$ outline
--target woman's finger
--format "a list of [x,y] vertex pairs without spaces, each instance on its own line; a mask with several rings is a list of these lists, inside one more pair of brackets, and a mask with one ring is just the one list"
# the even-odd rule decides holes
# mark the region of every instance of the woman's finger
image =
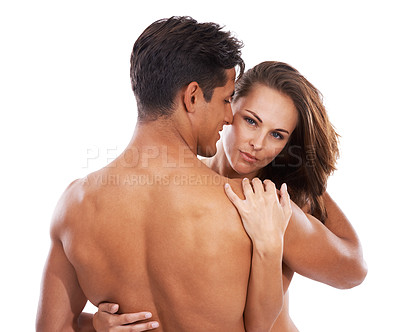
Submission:
[[116,332],[128,332],[147,331],[152,330],[160,326],[158,322],[147,322],[145,323],[138,324],[127,326],[123,326],[118,329],[116,329]]
[[149,312],[141,312],[137,313],[130,313],[126,314],[114,315],[113,324],[113,326],[115,326],[127,324],[131,324],[137,322],[148,319],[152,317],[152,314]]
[[[99,305],[99,311],[94,315],[93,324],[94,328],[99,332],[104,331],[114,332],[123,331],[144,331],[158,327],[158,322],[154,321],[134,324],[135,323],[150,319],[153,315],[149,312],[143,312],[123,314],[119,314],[111,313],[108,310],[114,311],[116,305],[118,309],[118,305],[111,303],[103,303]],[[135,325],[126,325],[128,324],[133,324]]]
[[253,189],[248,178],[244,178],[242,181],[242,186],[244,195],[246,199],[252,196],[254,193]]
[[291,215],[292,212],[291,207],[290,197],[288,192],[286,183],[283,183],[280,190],[281,195],[280,200],[281,205],[284,210],[285,214],[287,217]]
[[227,182],[224,187],[225,191],[226,194],[232,203],[238,208],[240,205],[242,201],[236,194],[232,189],[230,185]]
[[108,313],[113,314],[117,312],[119,308],[119,305],[114,303],[100,303],[98,307],[99,311],[105,312]]
[[254,192],[256,195],[262,195],[264,192],[264,188],[263,184],[259,178],[256,177],[252,179],[252,183]]
[[272,195],[276,195],[277,198],[277,193],[275,185],[273,182],[267,179],[263,181],[265,189],[265,192]]

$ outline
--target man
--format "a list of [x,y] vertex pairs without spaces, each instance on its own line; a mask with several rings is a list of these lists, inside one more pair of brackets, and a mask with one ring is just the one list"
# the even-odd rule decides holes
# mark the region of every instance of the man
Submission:
[[243,229],[236,210],[225,196],[221,178],[198,160],[197,155],[210,156],[215,154],[219,131],[232,120],[230,101],[233,94],[236,74],[235,66],[244,67],[240,54],[241,43],[214,24],[200,24],[189,18],[172,18],[155,22],[146,29],[134,45],[131,63],[131,79],[138,106],[138,122],[132,139],[124,153],[107,167],[72,183],[62,196],[54,213],[51,230],[52,245],[45,269],[37,322],[38,331],[69,331],[77,328],[79,314],[89,299],[94,305],[106,300],[118,302],[122,311],[149,310],[166,331],[192,331],[217,330],[244,331],[241,318],[245,301],[250,262],[250,242]]
[[[235,67],[244,68],[240,53],[241,43],[214,24],[200,24],[189,18],[175,17],[153,23],[143,32],[134,45],[131,61],[131,79],[138,106],[138,122],[132,139],[123,154],[105,168],[74,182],[67,188],[55,210],[51,230],[52,245],[45,269],[37,322],[37,331],[70,331],[78,329],[78,318],[88,299],[96,305],[105,301],[119,303],[121,312],[151,311],[154,319],[161,322],[160,331],[233,331],[244,332],[243,316],[251,261],[251,242],[244,231],[238,213],[225,195],[223,185],[226,181],[198,160],[197,155],[214,156],[220,129],[232,121],[230,99],[234,93]],[[310,277],[338,287],[358,283],[364,272],[353,262],[357,248],[349,248],[345,255],[340,250],[344,246],[319,250],[320,255],[331,255],[323,267],[313,253],[311,243],[321,243],[321,237],[328,248],[334,239],[323,225],[310,221],[297,211],[291,221],[285,237],[285,261],[292,269]],[[352,267],[346,275],[331,277],[330,270],[338,268],[330,263],[345,257],[349,258],[340,265]]]

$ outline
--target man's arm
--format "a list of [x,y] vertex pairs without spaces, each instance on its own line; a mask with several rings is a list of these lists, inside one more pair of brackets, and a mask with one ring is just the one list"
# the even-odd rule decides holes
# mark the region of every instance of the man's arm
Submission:
[[[93,331],[84,316],[77,320],[85,305],[87,300],[79,284],[75,270],[73,266],[65,254],[63,240],[68,242],[68,238],[64,236],[68,227],[69,216],[73,215],[75,210],[72,203],[74,200],[74,181],[66,190],[60,199],[54,212],[51,227],[51,246],[49,254],[44,270],[36,323],[36,331],[41,332]],[[78,328],[80,323],[88,326],[83,329]]]
[[36,332],[62,332],[79,331],[78,326],[78,318],[85,305],[87,300],[79,285],[74,268],[68,260],[64,252],[62,244],[60,240],[53,238],[49,256],[45,266],[37,315],[36,328]]
[[326,192],[323,197],[325,202],[328,216],[324,224],[314,217],[308,214],[306,215],[299,207],[292,203],[292,217],[286,230],[284,242],[284,260],[287,265],[296,272],[304,276],[341,289],[351,288],[360,284],[364,279],[367,273],[367,267],[363,258],[361,245],[356,233],[348,220],[340,209]]

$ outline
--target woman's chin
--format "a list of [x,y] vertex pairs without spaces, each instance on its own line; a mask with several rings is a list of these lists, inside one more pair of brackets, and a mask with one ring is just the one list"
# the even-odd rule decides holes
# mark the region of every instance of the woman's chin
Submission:
[[247,165],[237,165],[234,169],[236,173],[240,175],[240,176],[244,178],[245,177],[249,177],[253,175],[253,174],[258,172],[259,170],[258,168],[246,166]]

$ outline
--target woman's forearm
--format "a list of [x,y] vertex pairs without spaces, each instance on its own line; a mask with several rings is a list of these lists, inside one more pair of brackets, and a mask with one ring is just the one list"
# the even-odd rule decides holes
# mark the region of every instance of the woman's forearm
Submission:
[[251,272],[249,281],[246,305],[244,315],[244,321],[247,332],[265,331],[269,331],[272,327],[282,308],[283,304],[282,265],[283,244],[268,248],[258,247],[253,244],[253,250]]
[[78,331],[81,332],[96,332],[96,331],[93,326],[93,314],[82,312],[79,317],[78,322],[78,327],[79,327]]
[[234,193],[229,185],[225,186],[226,194],[239,211],[244,228],[252,241],[253,246],[252,255],[252,261],[244,313],[244,321],[247,332],[270,331],[282,308],[283,300],[282,264],[284,235],[288,225],[292,210],[286,184],[281,185],[279,198],[274,184],[268,180],[261,182],[258,178],[253,178],[251,187],[248,179],[243,179],[243,190],[246,199],[242,200]]

